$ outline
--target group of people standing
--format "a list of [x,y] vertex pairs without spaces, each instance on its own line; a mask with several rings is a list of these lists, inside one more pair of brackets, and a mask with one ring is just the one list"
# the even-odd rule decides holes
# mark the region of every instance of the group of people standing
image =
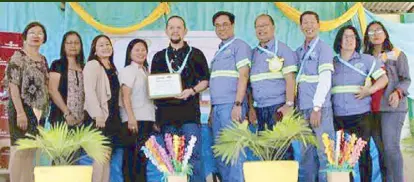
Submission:
[[[256,36],[261,43],[252,49],[245,41],[234,37],[235,17],[232,13],[220,11],[211,18],[217,35],[222,40],[209,68],[203,52],[184,41],[187,30],[185,20],[179,16],[171,16],[167,21],[165,31],[170,40],[169,46],[155,54],[149,71],[147,62],[148,46],[143,39],[133,39],[127,46],[124,68],[117,70],[113,61],[114,50],[110,38],[105,35],[98,35],[93,39],[90,52],[85,65],[82,40],[78,32],[69,31],[63,37],[59,59],[54,61],[48,69],[46,58],[39,53],[39,49],[47,40],[46,28],[38,22],[31,22],[23,31],[24,47],[15,52],[8,65],[6,73],[6,82],[11,97],[8,110],[12,145],[26,133],[37,134],[36,126],[45,124],[45,117],[49,118],[51,124],[66,122],[70,127],[92,124],[111,140],[111,149],[124,148],[123,175],[125,181],[146,181],[146,158],[139,149],[153,132],[183,134],[189,141],[191,134],[198,138],[190,162],[193,166],[193,173],[190,177],[191,182],[205,181],[201,159],[201,142],[199,94],[209,87],[212,107],[211,118],[213,135],[217,137],[222,129],[230,125],[232,121],[258,120],[258,130],[271,129],[276,123],[273,113],[278,113],[282,116],[296,109],[308,121],[322,147],[322,133],[334,135],[334,131],[340,129],[356,134],[368,142],[373,137],[379,149],[383,180],[399,182],[403,179],[402,155],[399,146],[400,135],[407,108],[406,98],[410,79],[407,59],[404,53],[392,45],[385,27],[379,21],[368,24],[363,43],[356,29],[350,25],[340,28],[334,43],[335,57],[332,50],[319,36],[319,17],[315,12],[307,11],[300,16],[300,27],[306,39],[303,44],[294,52],[285,44],[275,39],[275,24],[273,18],[266,14],[259,15],[255,21]],[[177,73],[181,75],[183,92],[174,98],[153,100],[148,97],[147,76],[151,73]],[[326,181],[326,175],[318,170],[325,169],[327,162],[323,148],[309,147],[303,148],[300,165],[303,181]],[[12,147],[10,163],[11,182],[33,182],[33,150],[17,151]],[[246,159],[242,157],[234,166],[226,165],[217,157],[217,164],[222,182],[243,182],[242,164]],[[372,171],[369,147],[363,152],[360,162],[361,181],[370,181]],[[97,164],[93,163],[93,182],[109,182],[109,164]]]

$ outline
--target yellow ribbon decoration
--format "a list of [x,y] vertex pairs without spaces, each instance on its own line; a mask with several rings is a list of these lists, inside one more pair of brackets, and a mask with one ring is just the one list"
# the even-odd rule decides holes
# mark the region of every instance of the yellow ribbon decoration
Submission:
[[[79,3],[75,2],[68,2],[72,9],[88,24],[92,26],[98,30],[105,33],[116,34],[126,34],[131,32],[136,31],[154,22],[158,19],[164,14],[170,14],[170,8],[167,2],[162,2],[152,11],[150,15],[140,22],[134,25],[126,27],[112,27],[101,23],[96,20],[89,14],[85,11]],[[355,15],[358,13],[359,22],[362,30],[362,34],[365,34],[366,21],[364,9],[362,3],[358,2],[345,13],[339,17],[333,20],[325,21],[320,22],[321,27],[320,28],[321,31],[329,31],[334,29],[338,27],[351,19]],[[273,2],[282,12],[286,16],[293,21],[299,24],[300,20],[299,20],[301,12],[294,8],[283,2]]]
[[[358,15],[363,35],[365,32],[366,22],[364,9],[362,3],[358,2],[346,12],[344,14],[337,18],[333,20],[324,21],[320,21],[320,30],[323,31],[330,31],[334,29],[335,29],[349,20],[357,13],[358,13]],[[294,8],[283,2],[274,2],[275,5],[281,10],[284,15],[293,21],[298,24],[300,23],[300,18],[301,12]]]
[[85,11],[79,3],[75,2],[68,2],[69,4],[76,13],[88,24],[92,26],[100,31],[105,33],[116,34],[125,34],[136,31],[154,22],[164,14],[169,14],[170,10],[169,6],[167,2],[163,2],[158,5],[151,13],[150,15],[140,22],[134,25],[126,27],[113,27],[106,25],[103,24],[97,21],[89,14]]

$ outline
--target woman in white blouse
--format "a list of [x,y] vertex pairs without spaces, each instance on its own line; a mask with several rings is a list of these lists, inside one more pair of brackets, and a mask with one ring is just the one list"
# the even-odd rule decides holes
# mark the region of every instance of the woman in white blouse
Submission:
[[147,77],[148,75],[147,62],[148,47],[145,41],[141,39],[133,39],[127,46],[125,66],[119,73],[119,80],[121,85],[122,101],[120,110],[122,121],[124,122],[123,127],[126,127],[126,121],[128,128],[123,142],[126,143],[124,151],[124,162],[123,169],[125,181],[138,182],[146,182],[146,158],[140,149],[143,146],[153,130],[155,119],[155,108],[148,95],[147,86]]

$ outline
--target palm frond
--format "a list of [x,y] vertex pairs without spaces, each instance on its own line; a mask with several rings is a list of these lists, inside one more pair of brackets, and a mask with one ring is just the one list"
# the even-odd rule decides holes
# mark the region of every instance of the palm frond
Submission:
[[282,121],[276,124],[273,128],[273,130],[267,130],[260,132],[258,136],[249,130],[247,122],[243,123],[234,122],[231,126],[222,130],[216,140],[213,150],[215,156],[221,156],[221,159],[226,163],[234,164],[238,159],[241,153],[245,156],[244,149],[248,148],[252,150],[254,154],[262,160],[280,160],[284,155],[290,145],[291,145],[292,141],[298,141],[306,145],[316,145],[317,143],[315,136],[305,120],[300,115],[292,113],[283,117]]
[[82,147],[90,157],[99,162],[106,162],[109,158],[108,152],[110,148],[106,146],[109,142],[105,136],[101,135],[100,131],[94,129],[90,126],[83,126],[74,130],[69,130],[66,123],[53,125],[49,131],[42,127],[38,127],[39,133],[36,137],[27,133],[28,138],[17,140],[17,148],[21,150],[33,148],[37,148],[47,155],[54,165],[70,165],[77,160],[75,157],[76,152]]

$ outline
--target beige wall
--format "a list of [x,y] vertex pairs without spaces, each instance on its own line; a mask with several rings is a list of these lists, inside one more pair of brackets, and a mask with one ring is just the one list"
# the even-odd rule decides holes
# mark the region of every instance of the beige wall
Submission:
[[398,23],[400,23],[400,15],[398,14],[375,14],[378,16],[386,20]]

